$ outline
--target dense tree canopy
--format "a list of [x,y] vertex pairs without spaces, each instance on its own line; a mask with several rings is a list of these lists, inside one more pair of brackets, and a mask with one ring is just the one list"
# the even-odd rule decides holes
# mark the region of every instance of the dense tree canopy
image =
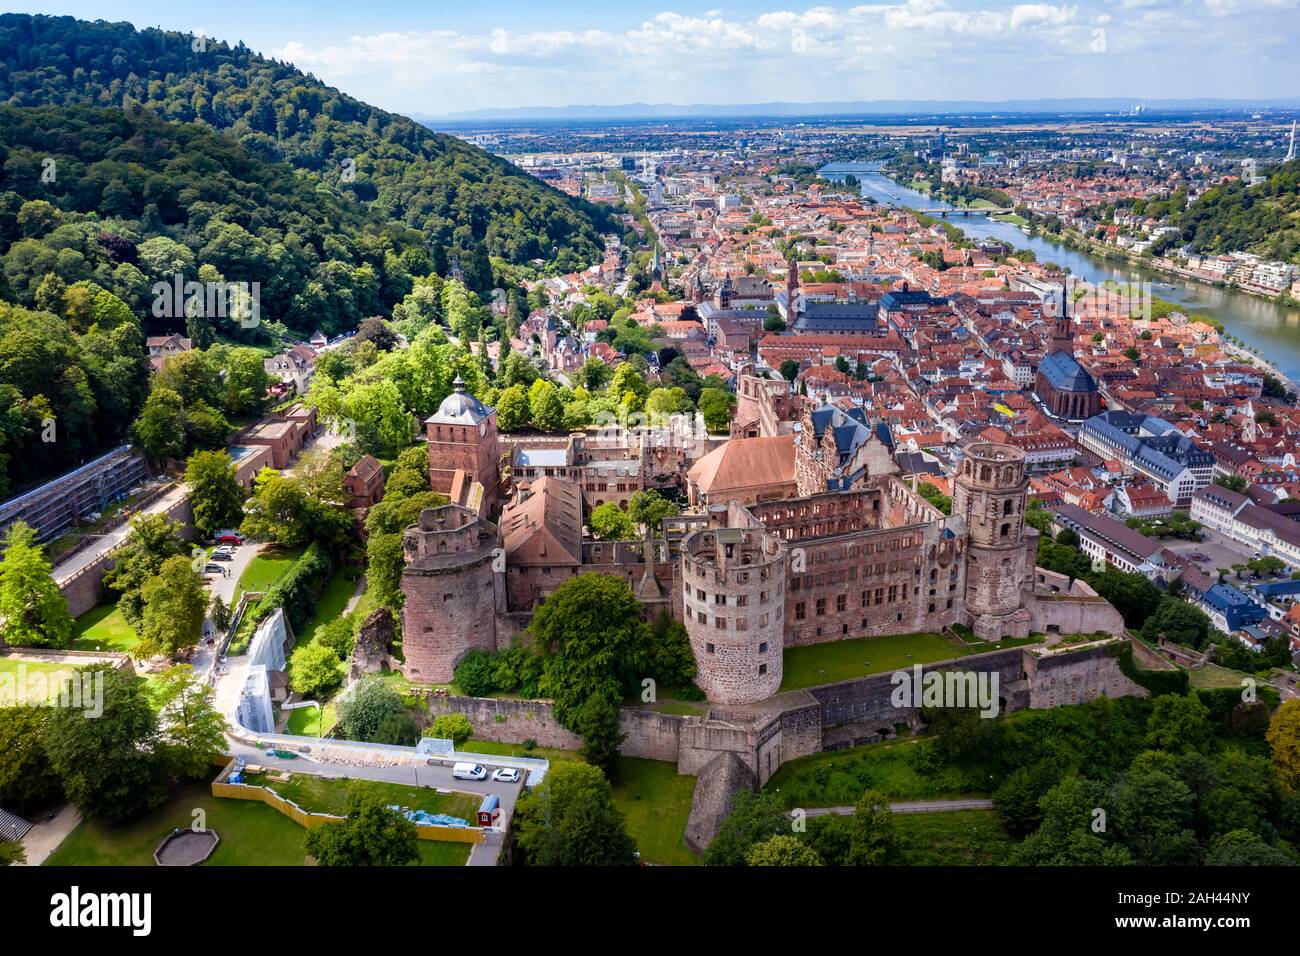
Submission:
[[[8,66],[0,80],[0,99],[20,107],[38,105],[140,107],[167,120],[208,126],[226,132],[249,154],[267,161],[284,162],[309,174],[304,184],[334,197],[337,205],[371,210],[398,227],[416,231],[419,243],[442,248],[445,260],[459,259],[468,279],[479,292],[492,286],[489,255],[517,264],[543,258],[564,272],[590,263],[601,251],[601,232],[612,227],[607,210],[571,198],[455,137],[431,131],[410,120],[366,105],[283,63],[262,57],[246,47],[206,38],[196,50],[193,36],[171,31],[137,30],[127,23],[87,22],[65,17],[6,15],[0,19],[0,58]],[[164,217],[183,201],[178,192],[149,196],[119,175],[117,188],[110,188],[109,176],[88,187],[106,213],[136,213],[153,204]],[[350,291],[368,295],[394,292],[383,287],[386,272],[373,278],[370,291],[349,282]],[[330,289],[317,286],[307,296],[323,307],[332,308]],[[332,232],[324,221],[302,236]]]

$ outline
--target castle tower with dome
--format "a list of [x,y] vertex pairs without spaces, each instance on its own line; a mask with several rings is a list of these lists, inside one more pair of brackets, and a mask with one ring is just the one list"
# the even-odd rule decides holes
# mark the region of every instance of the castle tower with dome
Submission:
[[500,502],[501,492],[500,451],[495,410],[483,404],[465,391],[463,381],[458,375],[453,384],[454,391],[442,403],[437,412],[424,421],[430,465],[430,481],[432,490],[448,495],[456,503],[466,504],[472,496],[467,492],[474,484],[481,486],[481,498],[474,510],[483,515],[494,515]]

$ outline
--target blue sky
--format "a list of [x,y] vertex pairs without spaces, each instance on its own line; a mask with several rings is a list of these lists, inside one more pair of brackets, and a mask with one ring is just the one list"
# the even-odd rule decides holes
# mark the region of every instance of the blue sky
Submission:
[[285,59],[368,102],[393,110],[434,115],[475,108],[642,102],[719,103],[869,99],[1002,99],[1075,96],[1178,97],[1279,97],[1300,95],[1300,0],[884,0],[878,3],[806,6],[773,0],[716,5],[635,0],[448,3],[407,0],[281,0],[205,2],[141,0],[47,0],[5,4],[9,11],[54,13],[195,31],[223,39],[242,39],[259,52]]

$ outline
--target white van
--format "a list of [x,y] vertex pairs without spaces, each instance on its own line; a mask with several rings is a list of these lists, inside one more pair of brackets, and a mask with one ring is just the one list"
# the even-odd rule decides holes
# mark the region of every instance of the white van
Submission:
[[483,766],[467,762],[455,763],[452,769],[452,775],[455,779],[479,781],[485,779],[487,775],[487,771]]

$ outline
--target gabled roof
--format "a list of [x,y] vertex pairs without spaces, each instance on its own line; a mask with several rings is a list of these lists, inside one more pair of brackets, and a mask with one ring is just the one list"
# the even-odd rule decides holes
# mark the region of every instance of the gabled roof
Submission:
[[785,484],[792,484],[795,480],[795,439],[793,435],[731,439],[696,462],[687,474],[705,495],[718,495],[734,489]]
[[581,495],[577,483],[554,477],[545,477],[526,483],[526,489],[521,486],[522,500],[515,500],[504,507],[499,525],[507,555],[513,555],[531,543],[534,558],[544,558],[546,564],[581,564],[582,522]]

